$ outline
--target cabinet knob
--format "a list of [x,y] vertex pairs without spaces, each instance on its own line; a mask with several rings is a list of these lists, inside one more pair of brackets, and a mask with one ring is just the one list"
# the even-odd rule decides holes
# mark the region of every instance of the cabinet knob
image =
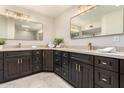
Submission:
[[36,53],[36,54],[40,54],[38,50]]
[[102,81],[106,82],[107,80],[108,79],[102,78]]
[[36,69],[39,69],[39,66],[37,66]]
[[63,75],[65,76],[66,74],[64,71]]
[[106,62],[102,62],[103,66],[104,65],[108,64]]
[[58,67],[57,69],[56,67],[56,71],[59,71]]

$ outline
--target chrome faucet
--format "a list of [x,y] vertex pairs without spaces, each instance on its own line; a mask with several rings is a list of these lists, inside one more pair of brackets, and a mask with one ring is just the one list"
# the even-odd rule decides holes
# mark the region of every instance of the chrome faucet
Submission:
[[91,42],[89,43],[88,44],[88,48],[89,50],[93,50],[93,47]]
[[18,48],[21,48],[21,45],[23,44],[19,43],[18,42],[18,46],[17,44]]

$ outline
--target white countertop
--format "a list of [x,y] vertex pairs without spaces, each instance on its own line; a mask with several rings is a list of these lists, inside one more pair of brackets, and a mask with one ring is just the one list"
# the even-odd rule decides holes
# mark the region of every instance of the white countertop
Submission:
[[113,58],[124,59],[124,52],[108,53],[103,53],[93,50],[81,49],[67,48],[50,48],[40,47],[38,48],[9,48],[1,49],[0,52],[9,51],[18,51],[31,50],[43,50],[41,49],[48,50],[56,50],[70,52],[79,53],[93,55],[100,56],[109,57]]

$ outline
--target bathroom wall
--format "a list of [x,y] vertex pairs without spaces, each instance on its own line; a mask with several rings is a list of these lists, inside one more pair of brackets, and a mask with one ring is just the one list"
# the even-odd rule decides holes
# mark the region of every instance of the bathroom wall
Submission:
[[72,8],[73,9],[67,11],[61,15],[56,18],[55,21],[55,29],[56,33],[55,37],[61,37],[65,39],[65,44],[68,45],[77,46],[77,45],[81,46],[86,45],[90,42],[94,43],[93,44],[93,45],[98,46],[124,46],[124,35],[120,35],[108,36],[98,37],[94,38],[78,39],[71,39],[70,36],[70,18],[77,14],[78,12],[77,7],[76,7]]
[[53,40],[55,33],[54,29],[54,25],[53,22],[54,24],[54,19],[43,15],[36,12],[33,12],[29,10],[21,8],[17,6],[0,6],[0,8],[5,8],[10,9],[15,11],[19,11],[31,16],[32,19],[39,22],[43,24],[43,41],[32,41],[18,40],[7,40],[7,45],[17,45],[18,43],[22,43],[22,45],[45,45],[51,40]]

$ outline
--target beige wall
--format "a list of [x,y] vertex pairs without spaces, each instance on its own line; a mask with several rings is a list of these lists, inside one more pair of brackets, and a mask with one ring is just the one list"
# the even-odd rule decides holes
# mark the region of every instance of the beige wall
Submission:
[[43,25],[43,35],[44,33],[43,37],[43,41],[28,41],[14,40],[7,40],[7,45],[17,45],[18,43],[22,43],[24,45],[46,45],[49,41],[53,39],[55,34],[54,27],[54,19],[40,14],[38,13],[33,12],[22,8],[20,8],[16,6],[12,7],[14,6],[0,6],[0,8],[9,8],[9,9],[22,12],[31,16],[31,18],[34,18],[32,19],[42,23]]
[[76,14],[77,14],[78,11],[77,8],[74,8],[70,10],[61,15],[55,19],[55,29],[56,33],[55,37],[63,37],[65,40],[65,44],[68,45],[79,45],[83,46],[81,45],[86,45],[90,42],[91,42],[95,45],[102,46],[124,46],[124,35],[120,35],[120,36],[118,35],[120,39],[121,40],[117,41],[114,39],[117,37],[113,36],[109,36],[99,37],[94,38],[78,39],[72,40],[70,37],[70,18]]

